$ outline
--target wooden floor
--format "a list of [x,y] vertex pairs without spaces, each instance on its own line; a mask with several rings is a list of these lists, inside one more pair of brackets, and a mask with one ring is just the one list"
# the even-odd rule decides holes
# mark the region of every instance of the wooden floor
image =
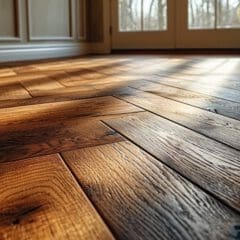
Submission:
[[240,240],[240,58],[236,56],[164,55],[141,55],[119,55],[77,58],[61,60],[11,64],[0,67],[0,240],[89,239],[106,240],[110,239],[131,240],[147,239],[166,240],[212,240]]

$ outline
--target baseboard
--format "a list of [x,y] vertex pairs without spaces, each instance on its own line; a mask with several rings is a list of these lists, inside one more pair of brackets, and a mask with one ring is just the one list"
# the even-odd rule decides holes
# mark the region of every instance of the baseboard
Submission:
[[8,62],[19,61],[32,60],[47,59],[63,57],[79,56],[89,54],[90,52],[90,47],[88,43],[70,43],[66,44],[34,44],[28,45],[30,44],[22,45],[8,45],[0,46],[0,62]]

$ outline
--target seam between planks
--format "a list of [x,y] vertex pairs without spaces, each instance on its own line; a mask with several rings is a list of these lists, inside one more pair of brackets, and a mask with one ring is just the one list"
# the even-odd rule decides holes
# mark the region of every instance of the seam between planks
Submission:
[[[169,100],[177,102],[183,104],[200,109],[205,111],[208,112],[214,113],[214,114],[229,118],[235,120],[239,121],[240,123],[240,119],[232,117],[231,117],[228,115],[224,115],[221,113],[217,113],[213,111],[207,110],[206,108],[202,108],[198,106],[190,104],[186,102],[181,101],[168,97],[164,96],[160,94],[158,94],[154,92],[143,90],[139,88],[131,86],[128,87],[131,88],[135,90],[140,91],[144,93],[147,93],[155,95]],[[236,102],[224,99],[211,96],[212,97],[223,100],[229,102],[240,104],[239,102]],[[184,89],[180,89],[182,90],[190,92],[199,94],[203,96],[203,98],[205,94],[203,94],[191,91]],[[162,84],[163,85],[169,87],[176,88],[174,87]],[[239,108],[240,110],[240,105]],[[161,85],[160,83],[159,85]],[[206,96],[208,96],[207,94]]]
[[[58,153],[59,158],[60,158],[63,163],[65,167],[69,172],[74,179],[74,180],[77,184],[84,194],[85,198],[87,199],[89,203],[94,209],[103,223],[105,224],[105,226],[109,231],[112,235],[114,240],[115,238],[116,240],[115,234],[114,236],[112,228],[107,224],[107,222],[103,216],[101,215],[99,210],[97,206],[91,200],[87,195],[80,181],[78,180],[77,176],[68,164],[67,162],[62,155],[62,153]],[[110,145],[113,143],[108,143],[110,144],[103,144],[106,145]],[[91,148],[95,147],[96,146],[92,146]],[[87,147],[86,147],[84,148],[89,148]]]
[[[168,118],[163,116],[143,107],[141,107],[144,111],[151,113],[158,117],[160,117],[171,122],[194,132],[197,134],[199,134],[210,139],[215,141],[228,147],[232,149],[236,150],[240,153],[239,149],[236,148],[232,146],[227,144],[228,143],[221,142],[221,141],[216,139],[212,137],[199,132],[193,129],[181,124],[181,123],[174,121]],[[140,107],[137,104],[132,104],[134,103],[128,102],[128,101],[117,96],[113,96],[124,101],[133,105],[137,107]],[[204,110],[207,112],[209,111]],[[223,117],[225,117],[224,115]]]
[[[195,91],[180,87],[178,87],[164,83],[160,83],[157,81],[156,81],[149,79],[144,78],[141,80],[147,81],[158,84],[164,85],[169,87],[173,87],[179,89],[192,92],[205,95],[208,96],[220,99],[233,102],[236,103],[238,103],[239,105],[240,101],[235,101],[224,98],[219,97],[208,94]],[[231,90],[234,90],[238,91],[239,90],[233,89]],[[228,89],[230,90],[232,89]]]

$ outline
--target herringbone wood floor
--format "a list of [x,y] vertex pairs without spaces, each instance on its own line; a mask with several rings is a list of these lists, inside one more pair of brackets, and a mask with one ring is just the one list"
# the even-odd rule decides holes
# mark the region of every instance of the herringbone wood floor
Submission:
[[240,233],[240,58],[231,56],[137,55],[114,55],[11,64],[0,67],[0,239],[123,239],[180,239],[184,240],[207,239],[239,239]]

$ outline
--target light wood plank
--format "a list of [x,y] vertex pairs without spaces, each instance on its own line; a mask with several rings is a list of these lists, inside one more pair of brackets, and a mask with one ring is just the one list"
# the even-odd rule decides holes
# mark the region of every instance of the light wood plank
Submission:
[[126,239],[161,239],[163,240],[174,239],[180,240],[205,239],[219,240],[236,238],[236,229],[240,220],[240,215],[225,206],[158,161],[128,142],[123,142],[115,144],[83,149],[63,154],[68,164],[74,172],[79,180],[84,190],[111,228],[118,239],[128,240]]
[[207,84],[203,84],[195,82],[190,83],[185,81],[181,81],[181,80],[168,77],[151,76],[146,79],[155,82],[157,82],[168,85],[174,87],[182,88],[188,90],[193,91],[211,96],[220,98],[240,103],[240,91],[234,89],[230,89],[222,87],[216,86],[212,86]]
[[234,102],[219,98],[213,97],[195,92],[190,91],[165,85],[161,84],[154,83],[147,81],[143,81],[131,84],[133,87],[143,91],[146,91],[152,93],[174,100],[204,109],[209,111],[240,120],[240,103]]
[[240,152],[178,125],[167,120],[150,113],[139,113],[131,116],[114,119],[104,120],[108,125],[143,148],[163,162],[195,183],[213,194],[217,197],[221,199],[230,206],[240,211]]
[[215,139],[230,146],[240,150],[240,143],[239,139],[240,133],[240,121],[222,116],[217,114],[194,107],[181,103],[153,94],[147,93],[140,91],[134,90],[132,95],[125,95],[124,92],[122,97],[120,94],[120,98],[125,100],[130,103],[132,103],[147,110],[155,113],[161,116],[207,136]]
[[[176,79],[187,82],[190,84],[197,83],[209,85],[215,87],[220,87],[229,88],[237,90],[240,90],[240,85],[239,78],[237,74],[225,74],[227,73],[219,74],[213,73],[205,70],[205,73],[201,74],[198,70],[193,74],[184,74],[184,72],[173,74],[171,74],[171,78]],[[158,74],[158,76],[163,77],[168,77],[167,74]]]
[[20,80],[21,83],[30,93],[40,91],[53,90],[57,91],[56,90],[64,88],[64,86],[60,84],[60,83],[53,79],[49,77],[42,77],[44,78],[39,77],[38,79],[24,79]]
[[48,239],[73,239],[113,239],[112,235],[75,180],[57,155],[51,155],[44,157],[4,164],[0,164],[0,182],[5,186],[0,189],[0,239],[4,240],[19,239],[23,240],[32,239],[37,239],[41,240]]

